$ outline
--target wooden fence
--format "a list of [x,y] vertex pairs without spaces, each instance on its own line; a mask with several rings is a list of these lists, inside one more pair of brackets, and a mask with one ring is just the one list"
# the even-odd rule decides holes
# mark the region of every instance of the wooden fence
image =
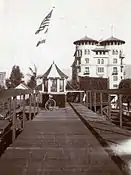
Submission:
[[[38,91],[27,90],[17,89],[7,89],[9,90],[4,90],[0,91],[0,103],[1,105],[0,109],[0,113],[4,115],[7,115],[8,112],[8,116],[11,117],[12,123],[12,142],[16,137],[16,114],[20,113],[21,111],[22,115],[22,129],[23,131],[25,125],[25,121],[26,115],[25,117],[26,107],[26,102],[25,95],[29,95],[28,101],[28,105],[29,109],[28,110],[29,116],[29,120],[31,120],[32,108],[32,103],[33,105],[33,113],[34,117],[37,111],[38,114],[39,110],[39,99],[40,95]],[[17,108],[17,98],[19,95],[20,99],[19,108]]]
[[[111,116],[111,110],[112,112],[111,102],[113,98],[114,95],[117,95],[118,98],[117,103],[118,109],[119,111],[120,127],[122,127],[122,123],[123,109],[123,97],[131,97],[131,90],[127,89],[111,89],[107,90],[87,90],[86,93],[86,103],[85,101],[86,106],[92,110],[93,109],[95,113],[97,111],[97,107],[99,107],[100,111],[100,114],[103,115],[103,113],[106,114],[106,115],[110,120]],[[107,113],[103,110],[106,106],[108,108]]]

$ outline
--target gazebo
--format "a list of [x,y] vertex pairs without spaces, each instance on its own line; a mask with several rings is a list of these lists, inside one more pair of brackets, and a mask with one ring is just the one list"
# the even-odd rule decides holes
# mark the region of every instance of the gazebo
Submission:
[[57,106],[61,107],[65,107],[65,103],[66,89],[67,80],[68,76],[63,73],[54,62],[53,60],[53,62],[47,71],[40,77],[42,80],[42,89],[41,93],[43,94],[42,97],[42,106],[45,105],[46,101],[49,99],[49,95],[52,95],[56,102]]

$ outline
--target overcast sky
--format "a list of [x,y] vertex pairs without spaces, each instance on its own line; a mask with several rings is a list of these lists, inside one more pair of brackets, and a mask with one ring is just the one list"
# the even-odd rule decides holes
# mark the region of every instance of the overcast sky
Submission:
[[[126,57],[125,62],[131,64],[131,8],[131,1],[129,0],[62,0],[0,0],[0,25],[1,23],[0,32],[0,71],[7,71],[7,74],[9,74],[13,65],[15,64],[20,66],[20,67],[24,73],[28,73],[28,67],[33,65],[34,63],[37,65],[39,74],[43,74],[53,61],[54,60],[59,67],[63,69],[70,67],[73,61],[73,56],[75,47],[73,45],[73,41],[82,38],[86,33],[86,35],[95,39],[107,38],[111,36],[111,25],[115,26],[114,27],[114,36],[126,41],[125,50]],[[53,12],[49,30],[48,32],[46,44],[41,44],[37,49],[36,44],[40,38],[40,36],[34,34],[38,27],[41,22],[47,14],[51,10],[52,6],[56,6]]]

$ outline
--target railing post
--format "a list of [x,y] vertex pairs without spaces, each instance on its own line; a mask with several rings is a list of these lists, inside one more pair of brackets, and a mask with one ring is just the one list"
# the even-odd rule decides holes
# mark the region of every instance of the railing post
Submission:
[[103,111],[102,113],[103,109],[103,103],[102,92],[100,92],[100,114],[103,115]]
[[24,129],[25,121],[25,93],[23,96],[23,111],[22,124],[22,129]]
[[36,98],[37,96],[37,113],[39,113],[39,98],[40,94],[38,92]]
[[88,108],[88,98],[89,100],[88,95],[88,91],[86,91],[86,105]]
[[35,91],[33,94],[34,107],[34,116],[35,118],[36,110],[36,98],[35,100],[36,96]]
[[16,96],[12,98],[14,99],[12,100],[13,104],[13,110],[12,123],[12,143],[14,139],[15,141],[16,135]]
[[119,107],[120,119],[120,127],[122,128],[123,123],[122,118],[123,113],[122,104],[122,94],[119,94]]
[[108,118],[111,119],[111,96],[112,95],[108,94]]
[[90,110],[92,110],[92,93],[90,89]]
[[96,92],[94,92],[94,112],[96,112]]
[[11,116],[11,98],[12,97],[8,98],[8,115]]
[[29,120],[31,120],[31,110],[32,98],[31,94],[29,94]]

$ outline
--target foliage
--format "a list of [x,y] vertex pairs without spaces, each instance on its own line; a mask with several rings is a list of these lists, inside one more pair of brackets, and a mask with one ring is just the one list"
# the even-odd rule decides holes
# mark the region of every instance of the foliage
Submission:
[[125,79],[121,80],[121,81],[119,85],[119,89],[121,89],[124,88],[122,89],[126,88],[124,89],[129,88],[131,89],[131,79]]
[[35,64],[34,65],[34,71],[30,66],[29,69],[31,73],[32,74],[28,74],[29,77],[30,75],[30,79],[27,84],[31,89],[35,89],[37,84],[37,68]]
[[6,79],[6,84],[7,88],[14,88],[20,84],[22,82],[22,78],[24,78],[24,77],[21,71],[20,72],[20,67],[15,65],[14,65],[11,72],[9,79]]
[[[121,81],[119,85],[119,89],[123,89],[127,90],[130,89],[131,91],[131,79],[125,79],[121,80]],[[131,96],[123,96],[122,100],[124,100],[122,101],[128,104],[128,108],[129,110],[129,106],[131,101]]]

